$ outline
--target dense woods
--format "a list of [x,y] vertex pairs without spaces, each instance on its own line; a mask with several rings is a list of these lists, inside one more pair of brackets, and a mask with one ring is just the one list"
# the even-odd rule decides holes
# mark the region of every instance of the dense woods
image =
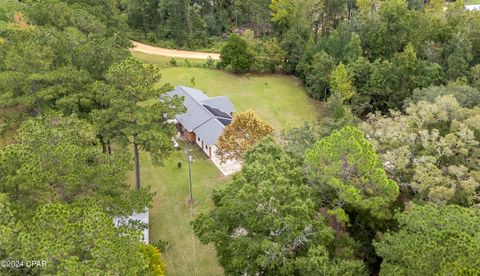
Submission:
[[[130,56],[130,38],[179,48],[202,49],[220,45],[221,59],[216,69],[236,73],[278,73],[295,75],[302,81],[309,96],[325,103],[320,122],[277,131],[250,112],[237,114],[241,119],[228,126],[219,151],[226,158],[243,159],[243,167],[226,187],[213,192],[214,208],[195,217],[191,225],[200,242],[213,244],[226,275],[409,275],[413,274],[480,275],[478,256],[480,249],[480,11],[465,11],[463,1],[447,2],[440,0],[144,0],[1,0],[0,5],[0,83],[0,133],[13,133],[13,139],[0,150],[0,260],[41,258],[51,262],[47,270],[25,267],[5,272],[13,275],[66,274],[163,275],[165,269],[157,248],[140,242],[139,225],[114,226],[113,218],[143,211],[151,205],[153,195],[149,187],[140,184],[140,152],[148,152],[155,164],[161,164],[173,149],[171,138],[177,133],[171,119],[184,110],[179,99],[162,97],[172,86],[158,86],[161,75],[156,66],[147,66]],[[135,170],[135,185],[129,182],[129,172]]]
[[[412,96],[412,90],[458,82],[478,88],[479,67],[475,65],[480,61],[480,42],[478,38],[480,20],[477,12],[464,12],[464,1],[448,2],[437,0],[428,1],[380,0],[349,1],[313,0],[234,1],[151,0],[147,1],[124,1],[123,8],[127,14],[129,25],[135,30],[144,33],[147,41],[172,41],[171,46],[197,48],[225,40],[221,65],[236,72],[272,72],[279,71],[297,75],[303,80],[310,96],[317,99],[327,99],[334,89],[334,72],[345,70],[342,75],[336,77],[337,81],[351,84],[352,97],[348,99],[354,113],[362,116],[375,111],[387,112],[391,109],[401,110],[406,99]],[[231,32],[239,34],[241,39],[235,36],[226,41]],[[153,13],[148,17],[142,16],[143,9]]]
[[[6,0],[0,2],[0,105],[9,111],[1,119],[1,132],[16,132],[13,142],[0,150],[0,260],[44,260],[47,266],[6,266],[2,263],[1,274],[14,275],[58,274],[63,275],[101,274],[160,275],[164,272],[158,249],[140,242],[142,225],[116,227],[112,220],[117,216],[130,216],[134,211],[143,212],[151,203],[153,194],[148,187],[133,189],[127,178],[133,164],[131,156],[118,138],[140,132],[142,147],[148,151],[161,151],[159,158],[169,151],[171,127],[165,127],[165,139],[160,133],[161,125],[145,125],[139,130],[138,118],[148,118],[152,121],[158,120],[158,112],[163,122],[171,117],[163,117],[162,109],[149,110],[161,105],[170,105],[169,101],[136,110],[135,114],[119,115],[112,110],[112,99],[126,106],[135,105],[138,100],[130,97],[130,87],[135,80],[140,100],[151,99],[165,90],[153,89],[149,83],[155,83],[159,76],[152,69],[130,74],[127,69],[138,64],[130,62],[128,47],[130,43],[126,34],[127,26],[115,1],[24,1]],[[111,86],[111,81],[126,76],[130,77]],[[105,120],[107,115],[116,117],[117,121]],[[175,108],[167,110],[171,114],[175,113]],[[121,112],[130,113],[126,107]],[[141,63],[136,69],[145,67]],[[124,133],[126,127],[131,131]]]

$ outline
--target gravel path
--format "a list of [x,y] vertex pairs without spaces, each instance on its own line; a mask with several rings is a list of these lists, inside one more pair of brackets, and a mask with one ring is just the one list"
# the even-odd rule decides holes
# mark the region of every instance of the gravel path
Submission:
[[220,54],[216,53],[197,52],[193,51],[189,51],[169,49],[152,46],[141,43],[140,42],[132,41],[134,47],[130,50],[148,54],[180,58],[206,59],[210,56],[215,60],[220,60]]

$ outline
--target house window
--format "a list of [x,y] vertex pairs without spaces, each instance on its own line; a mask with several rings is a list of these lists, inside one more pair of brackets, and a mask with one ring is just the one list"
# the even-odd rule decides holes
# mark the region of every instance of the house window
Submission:
[[200,139],[201,138],[197,137],[197,141],[200,141]]
[[208,149],[208,147],[209,146],[205,145],[205,149]]

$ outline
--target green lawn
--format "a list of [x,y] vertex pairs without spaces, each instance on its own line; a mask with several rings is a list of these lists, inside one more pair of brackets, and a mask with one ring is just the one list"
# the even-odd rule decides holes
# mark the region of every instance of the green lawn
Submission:
[[[189,192],[188,185],[188,168],[186,160],[184,142],[180,141],[181,150],[177,151],[165,161],[165,167],[153,167],[147,153],[142,155],[141,166],[142,185],[151,187],[156,194],[154,199],[153,206],[150,210],[150,237],[151,243],[161,239],[169,242],[170,247],[163,256],[166,262],[168,275],[196,275],[193,270],[195,265],[197,275],[223,275],[223,271],[217,261],[215,250],[212,246],[202,245],[193,235],[192,229],[189,223],[196,214],[207,210],[213,206],[211,199],[212,190],[223,186],[229,181],[231,177],[224,177],[210,160],[195,146],[193,152],[194,160],[191,165],[193,193],[195,203],[192,215],[188,203]],[[183,162],[182,168],[178,170],[177,161]],[[134,183],[134,177],[132,173],[130,182]],[[192,244],[195,239],[195,250]]]
[[[283,75],[236,75],[221,71],[195,67],[167,66],[170,58],[138,53],[133,55],[146,63],[157,64],[161,69],[162,79],[159,85],[166,84],[191,86],[202,90],[209,96],[228,95],[239,112],[252,109],[273,125],[277,132],[288,127],[299,125],[304,121],[312,122],[317,120],[323,105],[307,96],[301,83],[294,77]],[[149,185],[156,193],[153,206],[150,211],[150,237],[153,242],[159,239],[168,241],[172,246],[164,256],[167,264],[167,274],[172,275],[194,275],[193,267],[196,266],[196,275],[222,275],[223,272],[217,261],[215,250],[212,246],[201,245],[195,237],[195,259],[192,244],[191,214],[187,203],[188,195],[188,178],[184,150],[174,153],[166,162],[165,167],[153,167],[146,154],[142,158],[142,185]],[[212,190],[228,183],[230,177],[223,177],[213,163],[209,160],[196,148],[196,160],[192,166],[194,194],[196,201],[193,215],[209,210],[212,206],[211,198]],[[178,171],[176,163],[182,159],[184,167]],[[182,150],[186,146],[181,142]],[[193,85],[191,79],[195,80]]]
[[[169,57],[165,57],[133,52],[133,55],[146,63],[160,65],[162,77],[161,84],[169,83],[174,86],[179,85],[194,87],[203,91],[210,96],[214,96],[227,95],[231,100],[238,111],[253,110],[274,126],[277,131],[288,127],[300,125],[302,121],[308,121],[312,122],[317,120],[323,104],[308,97],[305,92],[304,87],[298,79],[292,76],[276,74],[263,74],[241,75],[231,74],[224,71],[195,67],[175,66],[168,66]],[[195,60],[190,60],[191,64],[194,64]],[[192,78],[194,78],[194,86],[192,83]]]
[[[252,75],[249,77],[231,74],[218,70],[214,70],[190,67],[169,67],[161,69],[162,77],[161,84],[168,83],[175,85],[182,85],[194,87],[203,91],[209,96],[214,96],[227,95],[231,100],[238,111],[253,110],[272,125],[278,131],[288,127],[300,125],[302,121],[308,121],[312,122],[318,119],[319,110],[323,107],[321,103],[310,98],[306,94],[300,81],[293,77],[284,75],[274,75],[270,74],[262,75]],[[193,77],[195,80],[195,86],[190,82]]]
[[465,5],[467,5],[480,4],[480,0],[466,0],[464,1]]
[[[147,64],[154,64],[159,66],[160,67],[169,67],[171,66],[170,62],[172,58],[170,57],[155,55],[146,54],[141,52],[133,51],[132,54],[135,57],[139,59],[143,62]],[[193,66],[201,67],[205,64],[207,60],[203,59],[195,59],[187,58],[189,59],[181,58],[174,58],[177,64],[177,66],[187,66],[187,61]]]
[[[323,104],[308,97],[305,92],[304,87],[298,79],[292,76],[276,74],[263,74],[241,75],[231,74],[225,71],[215,70],[204,68],[180,66],[168,66],[169,57],[165,57],[133,52],[133,55],[145,63],[156,64],[161,68],[162,79],[161,84],[169,83],[174,86],[179,85],[194,87],[203,91],[210,96],[214,96],[227,95],[231,100],[238,111],[253,110],[274,126],[277,131],[288,127],[300,125],[302,121],[308,121],[312,122],[317,120]],[[192,83],[192,78],[194,78],[194,86]],[[189,60],[192,64],[195,60]]]

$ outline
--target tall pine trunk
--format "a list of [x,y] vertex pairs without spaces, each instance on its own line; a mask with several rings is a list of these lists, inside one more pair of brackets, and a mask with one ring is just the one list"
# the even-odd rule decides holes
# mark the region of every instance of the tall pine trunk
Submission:
[[135,172],[136,186],[137,192],[140,188],[140,165],[139,154],[138,145],[135,141],[133,145],[134,147],[135,167]]
[[36,93],[37,93],[37,91],[36,82],[34,81],[31,86],[31,94],[35,99],[36,104],[36,108],[34,108],[37,113],[41,118],[42,114],[42,113],[39,99]]
[[111,141],[109,138],[107,146],[108,154],[111,155],[112,153]]

